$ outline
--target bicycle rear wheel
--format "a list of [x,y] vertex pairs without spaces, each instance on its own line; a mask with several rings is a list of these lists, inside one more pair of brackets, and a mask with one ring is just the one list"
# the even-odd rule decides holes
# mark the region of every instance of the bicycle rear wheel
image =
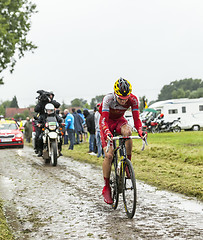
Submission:
[[[125,210],[128,217],[129,218],[133,218],[134,215],[136,210],[137,195],[136,190],[136,183],[135,176],[132,164],[130,160],[128,159],[126,159],[123,165],[124,166],[122,171],[123,177],[123,198]],[[128,168],[129,174],[129,178],[127,177],[125,169]]]

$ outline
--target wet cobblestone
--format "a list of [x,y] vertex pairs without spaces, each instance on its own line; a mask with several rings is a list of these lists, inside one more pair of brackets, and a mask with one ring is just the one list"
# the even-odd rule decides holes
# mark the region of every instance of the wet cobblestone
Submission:
[[96,167],[89,164],[78,162],[61,156],[56,167],[45,165],[42,159],[37,157],[31,148],[26,147],[23,149],[5,149],[0,151],[0,196],[5,202],[4,208],[9,224],[12,228],[15,236],[17,240],[30,239],[39,239],[43,240],[50,239],[127,239],[193,239],[202,239],[203,233],[203,204],[195,200],[184,197],[184,196],[164,191],[159,191],[155,188],[141,182],[137,182],[138,197],[137,212],[132,220],[128,219],[125,214],[121,196],[117,211],[104,203],[101,193],[103,185],[102,172],[101,168]]

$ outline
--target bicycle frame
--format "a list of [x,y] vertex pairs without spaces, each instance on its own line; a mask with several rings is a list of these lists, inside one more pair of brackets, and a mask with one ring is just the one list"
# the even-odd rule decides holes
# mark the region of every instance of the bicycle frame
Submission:
[[[130,139],[141,139],[141,137],[137,136],[125,136],[127,137],[121,136],[114,136],[112,139],[113,143],[114,153],[113,161],[115,169],[117,170],[118,163],[117,160],[118,160],[117,155],[118,150],[120,150],[120,157],[122,156],[123,158],[121,162],[122,166],[120,167],[123,167],[123,162],[127,157],[126,149],[125,146],[125,142]],[[142,138],[143,143],[141,151],[142,149],[142,152],[145,148],[145,145],[147,145],[147,140],[145,139],[143,140]],[[107,146],[106,152],[108,152],[110,145],[110,141],[108,141]],[[116,145],[116,140],[119,140],[119,145],[117,148]]]
[[[114,151],[113,152],[113,159],[112,164],[114,164],[114,172],[111,178],[110,182],[113,194],[113,206],[112,204],[113,209],[116,209],[118,205],[119,198],[119,194],[121,193],[123,194],[123,198],[125,210],[128,217],[128,218],[132,218],[134,215],[136,207],[136,182],[133,168],[132,164],[128,158],[127,159],[127,154],[125,144],[126,141],[130,139],[141,139],[141,137],[137,136],[126,136],[128,137],[120,136],[115,136],[112,138]],[[120,151],[120,171],[118,171],[118,151]],[[129,201],[129,197],[128,195],[131,191],[133,201],[133,205]],[[141,140],[143,141],[142,150],[144,150],[146,144],[147,144],[146,140]],[[108,152],[110,145],[110,139],[107,144],[107,149],[106,151]],[[126,168],[127,168],[129,176],[125,176]],[[119,140],[119,144],[117,147],[116,144],[116,140]],[[133,181],[130,185],[128,181]]]
[[[125,139],[125,141],[131,139],[142,139],[143,144],[142,146],[142,150],[141,148],[142,152],[145,148],[145,145],[149,145],[147,144],[147,140],[145,138],[144,141],[141,137],[137,136],[125,136],[127,137],[121,136],[114,136],[112,139],[113,143],[115,139],[116,140],[120,140]],[[108,152],[110,145],[111,141],[109,140],[108,140],[106,152]],[[115,152],[115,148],[114,146],[114,150]]]

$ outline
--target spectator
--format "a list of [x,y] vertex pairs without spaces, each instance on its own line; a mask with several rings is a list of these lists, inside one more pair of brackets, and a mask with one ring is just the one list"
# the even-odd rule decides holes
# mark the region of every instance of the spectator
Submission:
[[32,121],[32,141],[33,147],[35,151],[35,153],[38,153],[36,146],[36,136],[37,122],[37,116],[33,116],[31,123]]
[[32,132],[35,132],[36,122],[35,118],[37,118],[33,116],[31,120],[32,126]]
[[95,134],[97,149],[98,154],[97,155],[98,158],[102,156],[102,148],[101,139],[100,132],[99,123],[100,115],[99,111],[98,111],[101,104],[99,102],[96,107],[96,111],[94,116],[95,124]]
[[[83,120],[82,127],[83,127],[82,134],[80,134],[80,142],[83,142],[83,135],[85,139],[87,134],[87,129],[86,125],[85,118],[80,109],[78,109],[77,112],[82,119]],[[85,127],[86,129],[86,135],[85,132]],[[85,141],[86,143],[86,138]]]
[[83,126],[84,142],[88,141],[87,140],[88,135],[87,130],[87,125],[85,120],[85,124]]
[[33,127],[32,126],[32,122],[31,122],[29,117],[27,117],[26,120],[24,127],[24,135],[27,142],[30,143],[32,136]]
[[67,110],[67,115],[65,119],[65,128],[67,131],[69,140],[70,140],[69,150],[73,150],[74,146],[74,118],[72,114],[70,114],[68,108]]
[[[63,131],[64,141],[64,145],[68,144],[68,135],[67,131],[65,127],[63,127]],[[64,123],[65,121],[65,120],[69,111],[67,110],[69,109],[65,109],[64,112],[64,114],[62,116]]]
[[80,134],[81,136],[83,129],[83,125],[82,127],[83,120],[75,110],[75,108],[72,108],[72,114],[74,118],[74,125],[75,135],[74,133],[75,139],[74,137],[75,141],[75,144],[79,144],[80,142]]
[[89,153],[94,153],[94,146],[95,132],[95,128],[94,115],[89,113],[89,112],[86,108],[83,112],[84,115],[86,119],[87,129],[90,135],[89,140]]
[[57,115],[61,118],[62,118],[62,114],[60,113],[60,109],[56,109],[55,111]]
[[19,118],[18,123],[20,131],[23,132],[24,130],[23,122],[21,118]]

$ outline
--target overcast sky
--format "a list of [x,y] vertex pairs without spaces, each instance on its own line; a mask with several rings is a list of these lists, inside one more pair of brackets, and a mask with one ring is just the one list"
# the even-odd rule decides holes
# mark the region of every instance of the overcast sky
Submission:
[[35,103],[36,91],[40,89],[53,90],[57,101],[69,104],[75,98],[85,98],[90,104],[90,100],[96,96],[112,92],[114,83],[120,76],[127,79],[131,82],[134,94],[138,97],[146,96],[149,101],[156,100],[162,87],[170,82],[186,78],[203,78],[203,0],[197,0],[79,0],[32,0],[37,6],[38,13],[32,16],[32,26],[29,37],[38,47],[34,54],[26,53],[24,58],[18,61],[13,74],[5,74],[4,85],[0,87],[0,101],[11,100],[15,94],[20,107],[25,107]]

